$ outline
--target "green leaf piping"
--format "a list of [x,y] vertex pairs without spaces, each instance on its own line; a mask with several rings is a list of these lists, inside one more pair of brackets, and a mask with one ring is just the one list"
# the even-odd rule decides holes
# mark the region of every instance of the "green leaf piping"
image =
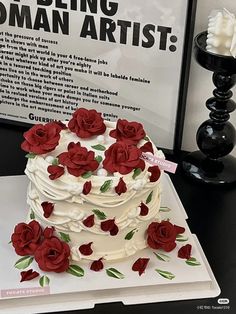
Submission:
[[132,179],[133,178],[134,179],[141,174],[142,170],[141,168],[136,168],[133,173]]
[[33,262],[34,258],[35,257],[29,256],[25,256],[21,258],[14,264],[14,267],[21,270],[21,269],[25,269]]
[[30,217],[31,220],[34,220],[35,218],[35,214],[33,210],[31,210]]
[[63,233],[64,232],[59,232],[61,238],[64,242],[69,243],[71,240],[69,234]]
[[95,209],[91,211],[97,216],[99,220],[105,220],[107,217],[105,213],[100,211],[100,210]]
[[101,186],[100,190],[103,194],[104,193],[110,189],[112,184],[112,180],[107,180],[107,182],[106,180],[102,186]]
[[80,266],[76,265],[70,265],[66,272],[74,276],[79,277],[83,277],[84,275],[84,271]]
[[98,144],[90,147],[94,148],[93,149],[101,151],[105,151],[106,149],[106,147],[100,144]]
[[151,192],[148,196],[146,200],[146,204],[150,203],[152,199],[153,195],[153,191],[151,191]]
[[93,171],[89,171],[85,173],[82,175],[82,178],[87,179],[91,177],[93,173],[91,172]]
[[180,234],[179,233],[176,237],[176,241],[181,242],[183,242],[188,241],[188,237],[184,236]]
[[162,212],[169,212],[172,210],[168,207],[160,207],[159,211]]
[[106,272],[108,276],[114,278],[119,279],[123,279],[125,278],[124,274],[123,274],[116,269],[114,268],[108,268],[110,269],[106,269]]
[[202,264],[200,262],[195,259],[197,258],[192,257],[190,258],[189,259],[185,261],[187,265],[192,266],[199,266]]
[[96,159],[98,163],[101,163],[103,159],[102,156],[99,155],[95,157],[95,161]]
[[137,233],[137,228],[134,229],[130,231],[130,232],[126,234],[125,239],[126,240],[131,240],[133,237],[135,233],[136,231]]
[[41,287],[44,287],[49,285],[50,281],[50,279],[45,275],[43,276],[39,279],[39,283]]
[[171,256],[165,255],[167,254],[153,252],[154,254],[160,261],[169,262],[171,258],[169,257]]
[[167,279],[171,280],[175,278],[175,275],[173,273],[166,271],[164,271],[159,269],[155,269],[155,271],[163,277]]
[[52,165],[57,166],[59,165],[59,161],[58,158],[56,158],[52,161]]
[[24,156],[29,159],[34,159],[37,155],[34,153],[29,153]]

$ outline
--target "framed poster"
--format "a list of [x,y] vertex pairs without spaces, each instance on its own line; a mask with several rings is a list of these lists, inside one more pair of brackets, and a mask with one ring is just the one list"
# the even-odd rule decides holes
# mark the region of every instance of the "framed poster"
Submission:
[[189,56],[194,16],[195,0],[147,0],[112,0],[0,0],[0,74],[1,78],[0,93],[0,119],[5,122],[25,124],[43,123],[53,120],[68,120],[77,107],[93,108],[103,113],[103,117],[108,120],[115,120],[119,117],[142,122],[146,131],[158,147],[173,149],[181,139],[181,134],[183,119]]

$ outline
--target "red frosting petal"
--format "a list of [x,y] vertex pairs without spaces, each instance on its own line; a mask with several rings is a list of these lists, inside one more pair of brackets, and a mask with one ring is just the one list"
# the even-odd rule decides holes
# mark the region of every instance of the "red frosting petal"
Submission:
[[82,193],[85,195],[89,194],[91,190],[92,186],[92,185],[91,181],[86,181],[88,182],[84,183],[83,189]]
[[132,267],[133,272],[134,271],[138,271],[139,272],[139,276],[140,276],[144,273],[148,263],[150,259],[148,258],[138,258],[140,259],[136,260]]
[[55,228],[53,227],[46,227],[43,232],[43,236],[46,238],[51,238],[52,237],[55,230]]
[[64,173],[64,167],[59,166],[55,165],[51,165],[49,166],[48,166],[47,170],[50,175],[49,176],[50,179],[53,180],[57,179],[63,175]]
[[113,229],[113,228],[115,224],[115,219],[108,219],[110,220],[102,221],[101,224],[101,230],[107,232]]
[[178,252],[178,256],[179,258],[188,259],[191,257],[191,252],[192,246],[190,244],[186,244],[186,245],[181,247]]
[[140,210],[140,216],[144,216],[148,215],[149,209],[147,205],[142,202],[141,201]]
[[86,227],[90,228],[94,226],[95,222],[94,221],[94,217],[96,216],[93,215],[88,216],[85,220],[84,218],[83,223]]
[[102,258],[98,259],[100,260],[93,261],[90,267],[90,269],[97,272],[103,269],[104,267],[102,260]]
[[174,225],[175,231],[176,231],[176,235],[181,234],[185,232],[185,228],[180,226]]
[[123,178],[120,178],[118,185],[115,187],[115,190],[118,195],[122,195],[121,194],[126,192],[127,191],[127,187],[125,182],[124,182]]
[[21,278],[20,282],[27,281],[31,280],[39,276],[39,273],[35,271],[34,271],[31,269],[30,269],[26,271],[23,271],[19,274],[21,274]]
[[44,215],[45,218],[49,218],[52,213],[54,209],[54,204],[49,202],[43,202],[41,205],[43,209]]
[[91,247],[91,246],[93,242],[89,242],[91,243],[81,245],[79,248],[80,253],[86,256],[88,256],[92,254],[93,252],[92,248]]
[[151,166],[153,167],[149,167],[148,170],[151,174],[150,179],[149,177],[150,182],[155,182],[160,178],[161,172],[159,167],[157,166]]
[[154,154],[152,143],[150,141],[146,143],[141,147],[140,148],[140,149],[143,153],[148,152],[152,152],[150,153]]

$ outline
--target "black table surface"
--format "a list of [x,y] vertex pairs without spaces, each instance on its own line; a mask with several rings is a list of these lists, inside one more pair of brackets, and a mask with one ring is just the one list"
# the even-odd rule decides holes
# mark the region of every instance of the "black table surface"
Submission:
[[[235,295],[236,287],[236,248],[235,244],[236,240],[236,185],[230,186],[223,186],[217,187],[197,184],[185,178],[178,167],[177,173],[171,176],[172,181],[187,213],[188,217],[188,224],[191,230],[198,238],[221,289],[221,293],[218,297],[214,298],[156,303],[139,305],[125,306],[121,303],[100,304],[96,305],[94,309],[71,311],[65,313],[93,314],[120,313],[126,314],[131,313],[141,314],[146,313],[180,313],[193,313],[201,311],[223,311],[236,313],[236,299]],[[25,129],[23,127],[0,124],[0,176],[23,175],[26,162],[25,153],[19,148],[23,138],[22,134]],[[230,309],[224,309],[218,303],[218,298],[228,298]],[[166,156],[170,159],[180,163],[183,153]]]

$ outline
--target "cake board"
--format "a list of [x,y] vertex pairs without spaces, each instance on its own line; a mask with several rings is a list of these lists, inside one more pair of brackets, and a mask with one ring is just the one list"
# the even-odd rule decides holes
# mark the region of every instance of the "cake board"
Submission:
[[[162,185],[162,208],[171,209],[161,213],[163,219],[168,219],[172,222],[185,228],[185,236],[189,240],[185,242],[177,242],[177,248],[168,254],[170,260],[166,261],[158,260],[151,249],[146,249],[129,258],[124,261],[109,263],[109,267],[113,267],[125,274],[125,278],[121,280],[108,277],[105,272],[93,273],[86,264],[81,263],[86,275],[81,279],[65,273],[61,274],[47,274],[50,278],[50,285],[43,288],[38,285],[38,280],[20,283],[20,271],[14,268],[14,264],[19,258],[9,243],[14,226],[21,221],[24,221],[28,211],[28,207],[26,203],[26,194],[28,179],[24,176],[0,177],[0,197],[1,201],[0,222],[0,238],[1,256],[0,279],[0,313],[23,313],[63,311],[70,310],[92,308],[98,303],[121,302],[125,304],[139,304],[168,301],[206,298],[215,297],[220,294],[220,289],[199,243],[196,236],[192,234],[187,224],[187,215],[168,175],[164,174]],[[177,250],[186,243],[191,243],[193,255],[201,265],[195,266],[188,266],[184,260],[177,258]],[[140,276],[131,270],[132,263],[139,257],[150,257],[150,262],[144,274]],[[169,280],[161,276],[155,270],[158,269],[168,271],[175,275],[173,279]],[[42,273],[35,264],[32,268]]]

